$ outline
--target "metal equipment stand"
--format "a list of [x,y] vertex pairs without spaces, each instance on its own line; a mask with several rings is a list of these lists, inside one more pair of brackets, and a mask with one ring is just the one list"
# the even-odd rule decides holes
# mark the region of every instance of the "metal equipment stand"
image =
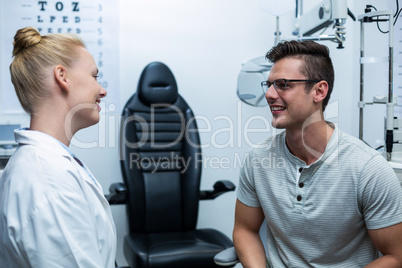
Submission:
[[[394,106],[396,105],[393,98],[393,38],[394,40],[393,31],[393,25],[394,19],[392,10],[388,10],[384,11],[380,11],[370,12],[363,14],[358,17],[361,26],[360,41],[360,96],[359,109],[360,107],[359,116],[359,138],[363,141],[363,109],[366,104],[374,104],[370,103],[364,102],[363,96],[364,90],[364,77],[363,79],[364,71],[364,64],[369,63],[376,63],[384,60],[383,59],[374,57],[364,57],[364,23],[368,23],[380,21],[389,21],[389,52],[388,60],[389,65],[388,72],[389,70],[388,85],[388,97],[385,103],[387,107],[386,120],[386,134],[385,141],[387,156],[387,161],[391,160],[393,144],[394,140],[393,136],[394,124]],[[389,18],[383,19],[380,18],[385,16]]]

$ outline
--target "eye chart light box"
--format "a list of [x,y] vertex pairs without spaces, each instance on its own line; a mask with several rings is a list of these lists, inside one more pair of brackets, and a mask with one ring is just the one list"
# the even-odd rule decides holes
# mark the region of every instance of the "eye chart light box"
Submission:
[[1,41],[0,45],[1,51],[0,57],[1,67],[1,106],[3,114],[13,114],[24,113],[19,103],[12,84],[9,71],[9,66],[12,60],[12,44],[15,33],[18,29],[29,26],[37,28],[40,33],[44,35],[51,33],[74,33],[80,35],[84,41],[89,52],[93,55],[99,70],[98,82],[107,90],[108,94],[102,101],[107,111],[112,107],[112,110],[120,109],[119,98],[119,51],[118,42],[119,38],[118,27],[119,23],[118,18],[118,5],[119,1],[107,0],[54,1],[50,0],[41,1],[35,0],[10,0],[5,1],[0,1],[0,26]]

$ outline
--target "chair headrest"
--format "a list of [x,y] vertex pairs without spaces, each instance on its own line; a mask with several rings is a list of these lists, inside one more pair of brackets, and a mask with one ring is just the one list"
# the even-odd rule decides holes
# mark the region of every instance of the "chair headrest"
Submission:
[[178,96],[177,84],[174,76],[170,69],[164,64],[160,62],[152,62],[145,67],[140,77],[137,92],[140,99],[143,103],[149,106],[152,104],[171,104],[175,102]]

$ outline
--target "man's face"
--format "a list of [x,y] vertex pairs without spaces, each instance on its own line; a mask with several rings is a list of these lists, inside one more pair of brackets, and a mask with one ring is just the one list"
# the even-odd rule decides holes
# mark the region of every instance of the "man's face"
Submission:
[[[273,116],[272,126],[279,129],[285,129],[289,130],[294,129],[301,129],[307,118],[312,115],[315,110],[313,103],[313,95],[314,89],[307,93],[305,92],[305,82],[288,82],[285,91],[279,93],[275,90],[273,85],[268,89],[265,95]],[[278,79],[301,79],[299,80],[310,79],[302,74],[300,70],[303,65],[303,61],[300,59],[289,57],[278,61],[273,65],[267,81],[272,82]]]

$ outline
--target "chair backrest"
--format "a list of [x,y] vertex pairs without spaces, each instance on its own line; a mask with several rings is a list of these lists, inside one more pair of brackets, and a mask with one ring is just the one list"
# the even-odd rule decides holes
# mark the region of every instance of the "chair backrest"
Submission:
[[146,66],[141,75],[136,93],[130,98],[123,109],[120,145],[121,168],[124,181],[127,187],[127,208],[130,232],[156,233],[161,232],[185,231],[195,229],[198,214],[200,179],[202,166],[199,134],[193,113],[185,101],[178,93],[177,84],[173,74],[165,64],[158,62],[153,62]]

